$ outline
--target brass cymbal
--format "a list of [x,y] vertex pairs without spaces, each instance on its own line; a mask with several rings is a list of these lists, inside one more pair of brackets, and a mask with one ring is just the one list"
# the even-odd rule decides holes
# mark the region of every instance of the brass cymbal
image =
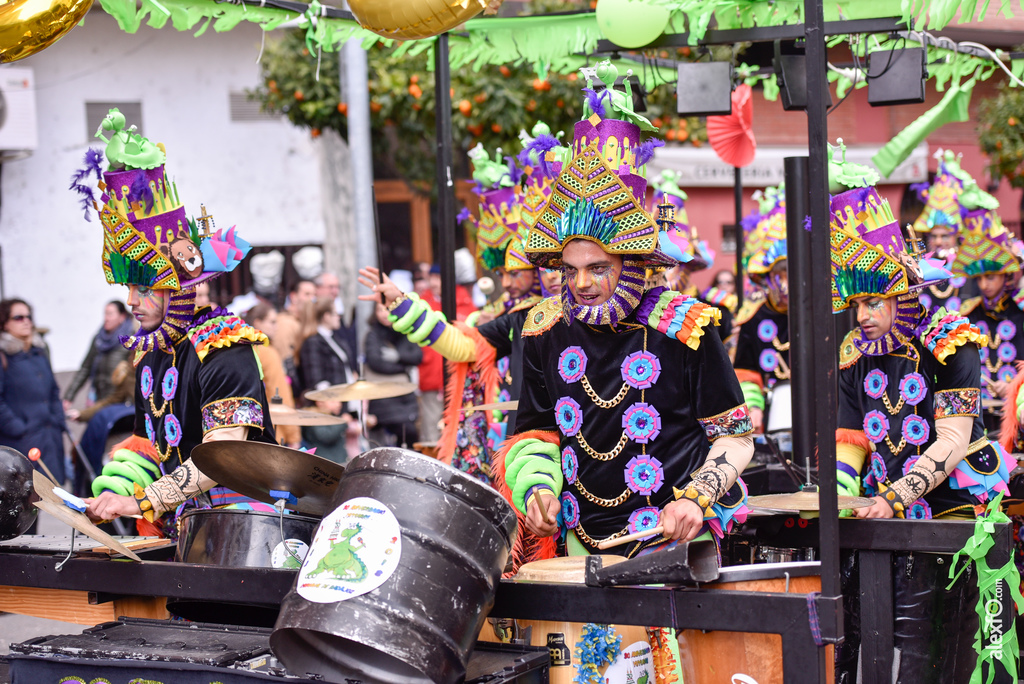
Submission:
[[251,498],[272,504],[276,501],[270,494],[270,490],[287,491],[298,500],[286,504],[285,508],[314,516],[322,516],[327,513],[331,497],[344,470],[344,466],[311,453],[267,443],[244,440],[225,440],[202,443],[191,451],[191,459],[201,471],[219,484]]
[[407,395],[415,392],[417,388],[416,384],[405,382],[373,382],[360,380],[354,383],[331,386],[321,390],[315,390],[304,393],[305,398],[311,401],[357,401],[390,398]]
[[281,404],[273,404],[269,405],[271,418],[274,425],[291,426],[305,426],[336,425],[346,422],[337,416],[313,411],[297,409]]
[[133,560],[142,562],[140,557],[108,534],[100,529],[90,520],[86,514],[70,508],[63,501],[53,490],[55,485],[47,478],[37,471],[33,471],[33,482],[35,491],[40,496],[40,501],[33,502],[36,507],[46,512],[103,545]]
[[495,410],[502,411],[513,410],[517,410],[519,401],[506,401],[504,402],[500,402],[488,404],[484,404],[467,407],[463,410],[467,412]]
[[[818,492],[812,491],[801,491],[792,493],[772,494],[749,497],[747,503],[748,507],[755,508],[782,511],[819,511],[819,501]],[[869,498],[844,496],[838,496],[838,510],[864,508],[872,505],[873,501]]]

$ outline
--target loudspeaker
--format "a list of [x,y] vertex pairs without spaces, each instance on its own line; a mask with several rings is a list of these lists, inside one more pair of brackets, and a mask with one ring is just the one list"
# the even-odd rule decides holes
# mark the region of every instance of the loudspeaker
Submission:
[[681,116],[696,116],[727,115],[731,114],[731,102],[733,67],[729,62],[707,62],[703,63],[678,63],[677,102],[677,113]]
[[907,48],[899,50],[882,50],[868,53],[868,103],[873,106],[883,106],[925,102],[926,62],[926,48]]
[[[773,64],[784,110],[805,110],[807,106],[807,84],[805,51],[803,45],[797,45],[795,41],[778,41],[774,42],[774,55]],[[832,105],[830,91],[825,93],[828,100],[828,106]]]

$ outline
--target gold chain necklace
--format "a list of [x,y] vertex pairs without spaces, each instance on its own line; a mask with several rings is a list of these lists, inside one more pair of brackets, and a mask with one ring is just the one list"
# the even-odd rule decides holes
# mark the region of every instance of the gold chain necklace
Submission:
[[933,285],[928,286],[931,292],[935,297],[943,299],[948,299],[952,294],[956,288],[951,283],[947,287],[945,291],[938,289],[937,285]]
[[[165,398],[160,408],[157,408],[154,400],[158,387],[162,390],[163,378],[158,382],[154,376],[153,382],[154,384],[149,397],[149,402],[152,412],[154,418],[158,419],[162,418],[165,412],[169,410],[173,413],[173,409],[171,405],[172,399]],[[171,351],[172,359],[171,368],[176,368],[176,351],[173,347]],[[167,371],[164,372],[165,377]]]
[[613,499],[607,499],[601,498],[590,492],[583,486],[581,481],[577,478],[575,485],[580,494],[590,501],[602,507],[615,507],[625,502],[629,498],[631,491],[628,487],[619,495]]
[[609,409],[618,405],[626,396],[630,388],[629,384],[624,381],[617,395],[612,400],[605,400],[600,397],[592,387],[585,374],[580,382],[588,396],[594,404],[603,409]]
[[589,445],[584,436],[581,429],[576,435],[577,440],[586,453],[597,460],[602,461],[610,461],[617,457],[622,451],[628,442],[628,436],[624,430],[619,441],[615,447],[610,452],[599,452]]

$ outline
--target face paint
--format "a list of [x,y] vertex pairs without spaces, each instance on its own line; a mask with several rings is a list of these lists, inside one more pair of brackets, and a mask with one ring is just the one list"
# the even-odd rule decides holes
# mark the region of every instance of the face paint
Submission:
[[565,279],[575,300],[585,306],[598,306],[608,301],[615,292],[622,267],[622,260],[620,256],[607,253],[598,245],[588,240],[577,239],[568,243],[563,250],[563,260]]
[[166,313],[167,301],[167,293],[162,290],[157,290],[147,287],[135,285],[129,285],[129,295],[127,303],[131,308],[132,313],[139,322],[142,329],[148,331],[153,331],[160,327]]
[[523,270],[501,271],[502,283],[504,288],[512,299],[518,299],[529,293],[534,285],[536,276],[534,269],[521,269]]
[[865,337],[870,340],[875,340],[881,338],[892,327],[893,315],[892,299],[886,299],[875,297],[859,297],[850,301],[856,308],[858,322]]

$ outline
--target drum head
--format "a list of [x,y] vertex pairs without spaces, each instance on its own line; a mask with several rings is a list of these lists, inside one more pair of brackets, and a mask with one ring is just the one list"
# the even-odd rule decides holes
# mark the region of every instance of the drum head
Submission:
[[[585,584],[585,568],[587,556],[569,556],[531,562],[522,566],[514,577],[514,581],[556,583]],[[606,554],[602,556],[603,567],[607,567],[628,560],[622,556]]]

